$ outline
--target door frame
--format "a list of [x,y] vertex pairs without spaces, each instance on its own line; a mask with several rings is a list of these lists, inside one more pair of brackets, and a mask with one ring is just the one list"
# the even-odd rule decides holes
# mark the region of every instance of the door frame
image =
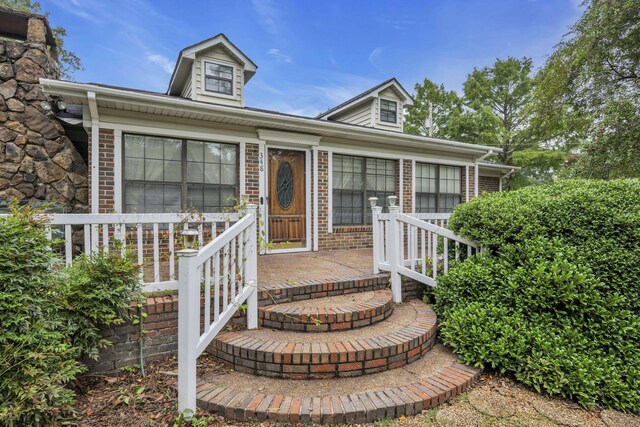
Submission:
[[264,183],[264,194],[260,196],[264,198],[264,232],[265,240],[269,243],[269,205],[266,199],[270,193],[269,184],[269,160],[268,153],[269,149],[280,149],[290,151],[299,151],[305,153],[305,190],[306,194],[305,199],[305,248],[277,249],[267,249],[265,253],[270,254],[285,253],[306,252],[311,251],[311,247],[313,236],[311,236],[311,220],[312,216],[311,207],[312,190],[311,181],[311,157],[309,148],[294,147],[285,145],[269,144],[264,144],[264,152],[263,156],[264,162],[264,173],[262,178]]

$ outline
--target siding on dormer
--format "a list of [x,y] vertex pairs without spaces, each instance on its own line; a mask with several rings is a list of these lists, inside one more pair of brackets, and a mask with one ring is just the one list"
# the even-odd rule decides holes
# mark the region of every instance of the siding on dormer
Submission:
[[330,120],[335,121],[363,126],[371,126],[371,114],[372,102],[368,101],[360,105],[357,105],[352,108],[338,114]]

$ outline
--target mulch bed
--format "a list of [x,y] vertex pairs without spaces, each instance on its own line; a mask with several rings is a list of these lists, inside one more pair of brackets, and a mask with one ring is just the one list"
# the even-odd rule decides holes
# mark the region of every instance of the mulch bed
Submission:
[[[177,359],[172,357],[145,366],[145,377],[143,378],[139,369],[124,369],[120,374],[90,374],[82,376],[77,380],[78,394],[77,401],[73,408],[76,414],[75,418],[69,420],[69,425],[81,427],[100,426],[176,426],[177,408]],[[199,374],[214,373],[222,368],[221,364],[205,353],[198,358]],[[226,425],[226,421],[218,417],[208,417],[207,426]],[[196,415],[206,415],[204,412]]]

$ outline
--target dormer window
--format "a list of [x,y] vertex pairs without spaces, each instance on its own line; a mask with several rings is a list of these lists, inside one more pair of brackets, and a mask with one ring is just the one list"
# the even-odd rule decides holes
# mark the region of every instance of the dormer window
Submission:
[[397,104],[396,102],[384,99],[380,99],[380,121],[383,122],[397,124]]
[[206,61],[204,62],[205,74],[205,91],[231,96],[233,96],[233,85],[234,67],[230,65],[225,65],[212,62]]

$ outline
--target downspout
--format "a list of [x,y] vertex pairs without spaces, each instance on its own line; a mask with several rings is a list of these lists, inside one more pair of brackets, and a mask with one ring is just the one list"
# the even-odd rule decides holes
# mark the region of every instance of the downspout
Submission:
[[515,169],[511,169],[510,171],[503,175],[499,178],[499,191],[501,192],[503,191],[502,186],[503,188],[503,180],[507,179],[508,178],[517,171]]
[[91,213],[99,213],[99,116],[97,107],[96,94],[92,91],[88,91],[87,95],[91,124],[91,206]]
[[480,157],[476,158],[474,162],[474,197],[478,197],[479,183],[479,162],[490,156],[494,154],[493,150],[489,150],[489,151]]

